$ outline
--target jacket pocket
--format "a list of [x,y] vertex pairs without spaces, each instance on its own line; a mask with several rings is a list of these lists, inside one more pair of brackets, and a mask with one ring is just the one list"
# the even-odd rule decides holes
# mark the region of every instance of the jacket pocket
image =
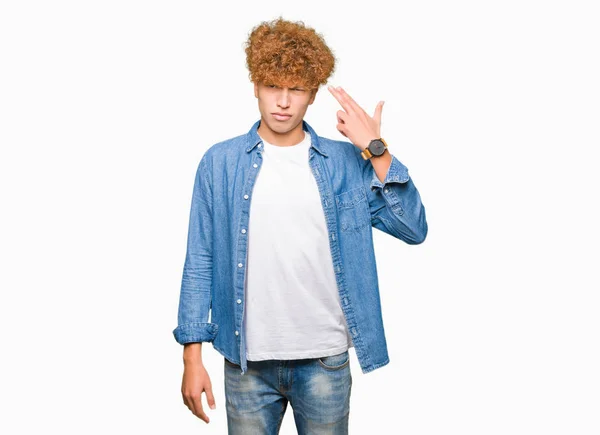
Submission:
[[342,231],[352,232],[353,231],[359,231],[371,225],[371,218],[366,195],[364,187],[360,186],[341,193],[335,196],[336,203],[338,214],[340,227]]

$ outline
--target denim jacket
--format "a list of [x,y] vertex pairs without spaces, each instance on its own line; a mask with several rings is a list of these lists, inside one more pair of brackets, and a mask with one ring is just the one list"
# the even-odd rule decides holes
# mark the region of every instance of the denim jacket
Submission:
[[[424,241],[428,230],[424,206],[405,166],[394,155],[383,184],[378,178],[370,161],[362,158],[359,148],[347,141],[338,141],[318,136],[306,121],[302,121],[303,129],[311,134],[311,145],[309,149],[309,165],[317,183],[327,227],[330,247],[341,306],[362,372],[367,373],[387,364],[389,360],[382,316],[372,232],[372,226],[409,244],[418,244]],[[212,145],[204,154],[197,168],[191,203],[186,254],[179,300],[177,327],[172,331],[179,344],[194,342],[212,342],[214,348],[230,361],[240,365],[243,375],[247,370],[247,365],[243,319],[245,302],[244,293],[248,240],[249,213],[253,189],[262,164],[262,141],[258,133],[259,119],[247,133]]]

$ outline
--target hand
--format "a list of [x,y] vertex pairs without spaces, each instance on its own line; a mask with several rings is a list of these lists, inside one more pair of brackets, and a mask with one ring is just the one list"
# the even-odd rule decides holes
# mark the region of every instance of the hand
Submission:
[[344,110],[338,110],[337,115],[338,124],[337,128],[340,133],[346,137],[356,146],[363,150],[368,146],[371,140],[380,138],[381,114],[384,101],[380,101],[376,107],[373,117],[369,116],[341,87],[328,86],[328,89],[341,105]]
[[208,416],[204,413],[201,399],[203,391],[205,392],[207,402],[212,409],[215,409],[215,401],[212,390],[212,386],[209,375],[202,363],[185,365],[181,389],[184,403],[190,410],[195,415],[207,423],[211,422]]

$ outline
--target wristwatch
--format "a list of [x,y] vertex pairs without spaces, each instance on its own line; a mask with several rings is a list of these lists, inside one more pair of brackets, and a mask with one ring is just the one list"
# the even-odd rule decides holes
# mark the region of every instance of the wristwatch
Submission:
[[365,149],[361,153],[364,160],[368,160],[373,157],[377,157],[383,155],[388,146],[382,137],[377,139],[373,139]]

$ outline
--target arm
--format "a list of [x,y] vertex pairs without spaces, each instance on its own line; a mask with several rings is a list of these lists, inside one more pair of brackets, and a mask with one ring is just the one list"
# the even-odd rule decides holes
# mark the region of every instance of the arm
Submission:
[[[365,161],[357,148],[356,157],[363,172],[363,180],[369,192],[368,196],[373,226],[378,229],[410,244],[419,244],[425,240],[428,230],[425,211],[418,191],[409,175],[406,167],[393,155],[387,149],[382,156],[373,158]],[[386,173],[385,165],[389,166]],[[387,165],[386,160],[391,162]]]
[[206,154],[201,160],[196,173],[193,191],[188,232],[187,249],[183,271],[178,310],[178,327],[172,331],[177,343],[184,344],[198,342],[213,341],[217,333],[218,324],[208,322],[209,313],[211,305],[212,267],[212,193],[209,178],[208,162]]
[[369,204],[373,226],[389,234],[410,244],[417,244],[424,241],[428,230],[424,209],[418,192],[408,174],[407,168],[394,156],[387,149],[382,156],[364,160],[360,154],[361,150],[365,149],[371,140],[380,137],[381,116],[383,101],[378,104],[373,117],[369,116],[341,87],[336,88],[331,86],[327,88],[341,105],[344,110],[338,110],[337,115],[338,122],[337,129],[355,145],[355,156],[361,166],[364,182],[370,190],[369,197]]
[[195,178],[189,222],[186,257],[183,272],[178,311],[178,327],[172,331],[176,341],[184,346],[183,354],[184,370],[181,388],[183,401],[193,414],[207,423],[211,422],[203,409],[201,396],[204,391],[210,408],[215,410],[215,401],[210,377],[202,361],[202,342],[213,341],[218,329],[218,324],[207,322],[211,305],[212,267],[212,193],[209,177],[210,173],[207,167],[206,153],[198,166]]

